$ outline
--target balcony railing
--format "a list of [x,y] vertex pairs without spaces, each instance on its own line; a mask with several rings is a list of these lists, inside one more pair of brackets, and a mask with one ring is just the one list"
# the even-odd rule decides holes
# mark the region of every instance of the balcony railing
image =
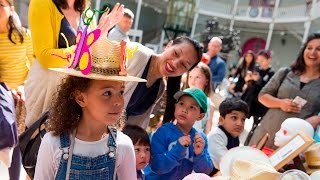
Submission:
[[277,13],[276,18],[289,18],[304,17],[308,15],[308,11],[309,11],[306,5],[297,5],[299,6],[285,7],[279,7]]
[[[253,7],[247,6],[238,6],[236,10],[235,19],[243,20],[267,22],[270,21],[273,15],[274,7],[258,7],[254,9],[254,12],[252,12]],[[286,22],[303,21],[307,18],[310,13],[311,9],[306,4],[297,5],[286,7],[279,7],[277,13],[275,17],[277,22]],[[202,14],[220,17],[225,18],[232,18],[232,12],[233,4],[229,4],[225,3],[207,0],[205,1],[200,1],[199,8],[199,13]],[[320,17],[320,11],[317,10],[320,9],[320,2],[316,2],[314,9],[317,9],[312,12],[312,17]]]
[[228,4],[219,2],[209,1],[208,0],[204,1],[202,0],[199,5],[199,9],[204,11],[218,13],[228,15],[230,15],[232,11],[233,5],[234,4]]

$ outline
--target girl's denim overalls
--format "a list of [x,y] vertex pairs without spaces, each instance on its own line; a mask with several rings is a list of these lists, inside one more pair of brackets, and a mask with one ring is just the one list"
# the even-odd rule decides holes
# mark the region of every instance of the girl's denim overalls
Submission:
[[[109,152],[106,153],[93,158],[72,154],[72,158],[70,170],[70,174],[69,179],[72,180],[93,180],[91,179],[98,180],[112,180],[114,176],[116,159],[115,153],[116,145],[115,140],[111,134],[113,134],[115,138],[117,129],[109,128],[110,131],[107,144],[109,148]],[[66,155],[68,155],[68,151],[62,154],[59,167],[55,179],[58,180],[66,179],[66,175],[68,159]],[[69,149],[70,145],[70,136],[66,134],[60,134],[60,143],[61,149],[65,148]]]

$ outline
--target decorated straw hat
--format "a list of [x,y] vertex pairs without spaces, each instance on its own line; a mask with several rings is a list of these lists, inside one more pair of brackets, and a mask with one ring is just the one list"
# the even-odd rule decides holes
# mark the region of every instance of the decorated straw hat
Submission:
[[229,150],[227,152],[221,159],[219,166],[220,171],[223,176],[230,176],[233,163],[237,160],[245,160],[263,162],[264,164],[268,164],[272,166],[270,161],[268,157],[261,151],[255,148],[248,146],[243,146],[241,147],[236,147]]
[[281,173],[277,172],[275,168],[270,164],[262,161],[242,160],[238,160],[234,161],[230,169],[230,175],[228,176],[219,176],[212,178],[215,180],[279,180],[280,178]]
[[62,68],[49,68],[51,70],[63,73],[74,76],[87,78],[97,80],[125,81],[145,82],[147,80],[136,77],[131,76],[127,73],[126,68],[126,61],[127,57],[126,48],[126,42],[124,41],[120,42],[112,41],[104,37],[100,37],[100,30],[96,29],[88,34],[87,33],[85,28],[81,34],[77,36],[76,48],[73,54],[69,54],[66,58],[61,58],[69,60],[69,66]]
[[304,156],[305,154],[305,161],[306,159],[305,167],[306,171],[311,174],[312,173],[320,170],[320,143],[315,143],[306,150]]

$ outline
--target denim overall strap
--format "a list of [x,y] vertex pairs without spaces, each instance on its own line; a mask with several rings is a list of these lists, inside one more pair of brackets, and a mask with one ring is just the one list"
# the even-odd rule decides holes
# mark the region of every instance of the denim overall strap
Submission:
[[107,127],[109,131],[108,145],[109,149],[108,155],[110,158],[114,158],[115,162],[114,172],[113,177],[113,179],[119,179],[117,178],[116,169],[116,144],[117,130],[116,128],[109,126],[107,126]]
[[[116,143],[117,129],[108,127],[109,132],[109,136],[106,142],[109,150],[105,154],[94,157],[87,157],[79,155],[71,154],[72,158],[70,172],[70,180],[85,178],[90,178],[99,180],[106,179],[117,179],[116,170],[115,172],[116,166]],[[72,152],[72,143],[71,136],[67,135],[60,135],[61,147],[62,151],[66,147],[67,149],[63,151],[63,152],[57,174],[55,179],[66,179],[68,160],[71,160],[71,157],[63,157],[68,155],[68,150]],[[70,152],[69,155],[70,156]]]
[[60,135],[60,149],[61,149],[63,153],[61,157],[60,164],[55,178],[56,180],[65,179],[66,176],[67,166],[69,154],[70,138],[68,134],[67,134],[64,133]]

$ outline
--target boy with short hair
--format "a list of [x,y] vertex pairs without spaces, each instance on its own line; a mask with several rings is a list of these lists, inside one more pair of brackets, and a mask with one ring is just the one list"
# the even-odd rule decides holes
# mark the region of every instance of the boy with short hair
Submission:
[[[249,112],[249,108],[247,103],[237,98],[227,98],[220,104],[219,109],[220,116],[219,119],[219,125],[216,129],[211,131],[208,135],[209,152],[215,168],[219,169],[219,165],[221,157],[230,149],[239,146],[239,137],[241,133],[242,133],[244,129],[244,125],[245,121],[248,116]],[[216,171],[210,174],[214,174],[218,170],[213,170]]]
[[178,92],[173,96],[177,101],[174,114],[176,123],[170,122],[163,125],[156,131],[151,140],[151,153],[152,157],[151,162],[148,168],[145,169],[150,172],[146,172],[146,178],[151,180],[156,179],[182,179],[194,171],[198,173],[204,173],[208,174],[213,170],[213,165],[208,151],[207,138],[203,133],[199,133],[193,128],[193,124],[198,120],[201,120],[205,115],[207,108],[207,96],[203,91],[197,88],[189,88]]
[[136,162],[137,176],[137,180],[145,180],[145,176],[143,170],[144,167],[149,163],[150,159],[150,141],[148,133],[142,128],[140,126],[134,125],[128,125],[128,124],[122,129],[123,133],[129,136],[133,143],[135,152]]

